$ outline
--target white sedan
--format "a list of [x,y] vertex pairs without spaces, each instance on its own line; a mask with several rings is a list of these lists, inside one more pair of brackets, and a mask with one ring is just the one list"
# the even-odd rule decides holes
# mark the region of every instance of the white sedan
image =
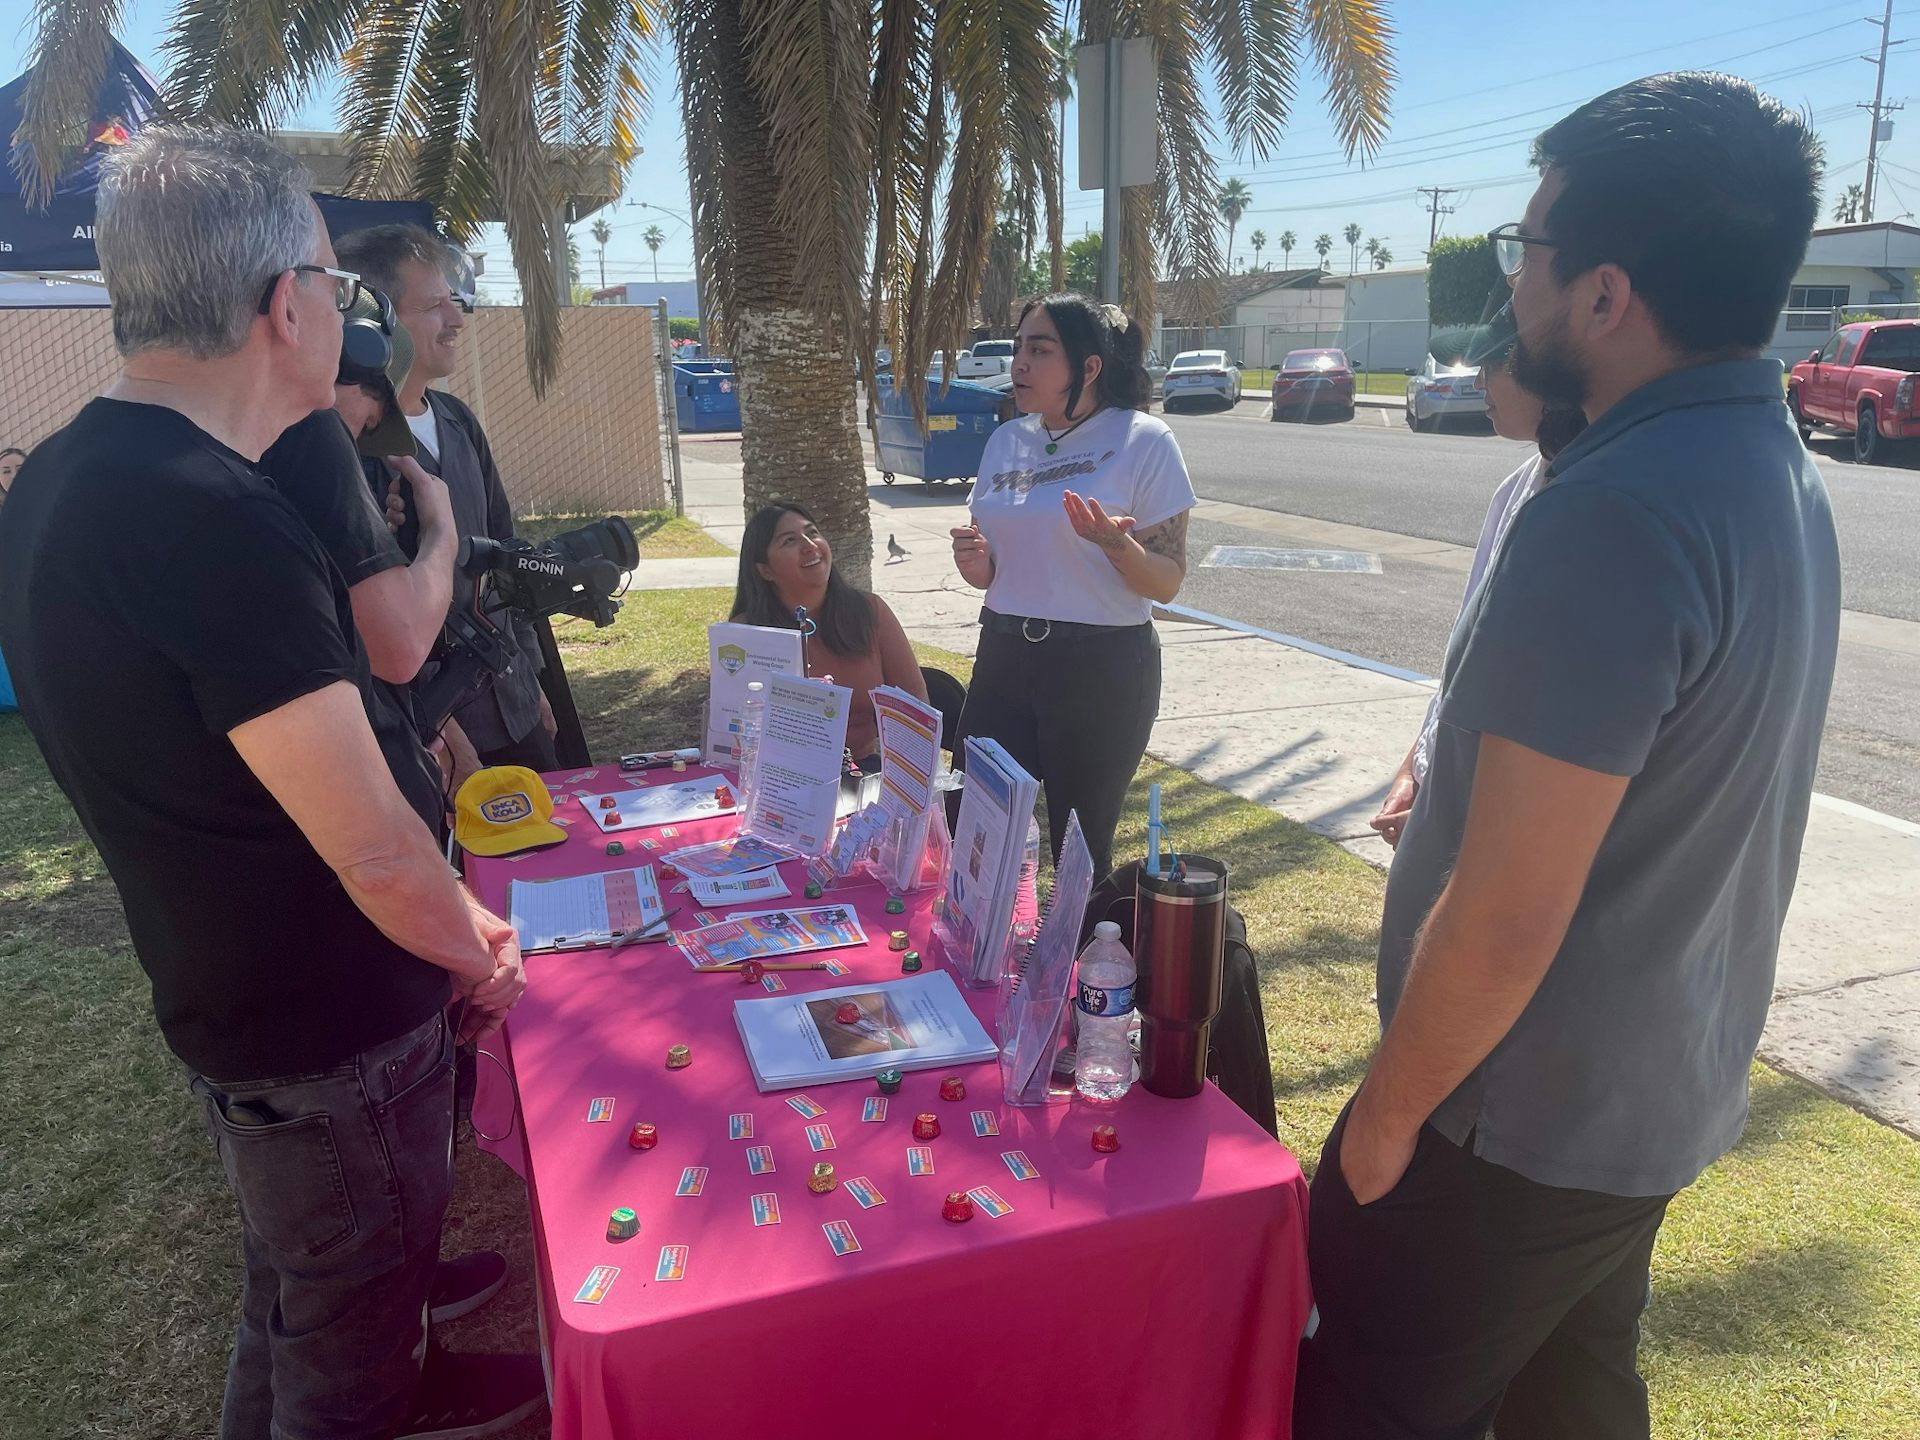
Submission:
[[1440,362],[1430,353],[1421,372],[1408,378],[1405,405],[1405,419],[1409,427],[1421,431],[1438,430],[1447,420],[1470,416],[1484,418],[1487,413],[1487,398],[1478,366]]
[[1163,381],[1163,404],[1165,409],[1206,400],[1222,402],[1230,408],[1239,402],[1243,390],[1240,367],[1221,350],[1182,352],[1175,357]]

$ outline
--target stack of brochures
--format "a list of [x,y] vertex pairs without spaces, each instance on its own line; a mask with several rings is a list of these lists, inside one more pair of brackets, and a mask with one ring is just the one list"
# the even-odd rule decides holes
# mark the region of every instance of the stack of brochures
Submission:
[[995,741],[969,737],[965,742],[966,776],[944,892],[936,911],[935,930],[952,964],[973,986],[998,985],[1007,961],[1025,840],[1038,790],[1037,782]]
[[735,1019],[758,1090],[762,1092],[873,1076],[886,1069],[915,1070],[947,1067],[994,1058],[998,1050],[950,978],[944,972],[933,971],[886,982],[853,985],[806,994],[784,994],[735,1002]]

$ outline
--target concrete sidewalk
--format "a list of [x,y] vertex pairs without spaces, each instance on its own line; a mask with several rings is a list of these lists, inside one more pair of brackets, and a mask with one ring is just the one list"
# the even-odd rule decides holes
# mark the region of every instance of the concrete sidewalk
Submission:
[[[1165,680],[1150,753],[1230,792],[1289,816],[1384,868],[1392,853],[1366,826],[1417,729],[1433,689],[1431,681],[1296,641],[1170,615],[1161,618]],[[1817,795],[1803,851],[1799,882],[1783,939],[1774,1006],[1761,1054],[1772,1064],[1920,1138],[1920,826]],[[959,487],[884,486],[870,471],[873,531],[880,556],[890,533],[910,552],[903,561],[874,566],[875,585],[917,640],[972,655],[981,599],[952,570],[948,529],[966,516]],[[688,458],[685,463],[688,515],[733,548],[743,528],[739,464]],[[663,582],[732,585],[734,561],[646,562],[636,584],[651,584],[655,566],[704,567],[720,578]]]

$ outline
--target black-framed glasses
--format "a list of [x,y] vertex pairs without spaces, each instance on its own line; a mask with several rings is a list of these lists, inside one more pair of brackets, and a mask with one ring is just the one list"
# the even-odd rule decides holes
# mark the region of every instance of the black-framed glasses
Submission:
[[258,312],[263,315],[269,312],[274,292],[282,275],[308,273],[331,277],[335,287],[334,307],[343,314],[351,310],[361,293],[364,284],[358,274],[315,264],[299,264],[286,271],[277,272],[269,280],[259,303]]
[[1524,266],[1527,245],[1557,248],[1555,243],[1545,238],[1528,234],[1522,231],[1518,222],[1509,222],[1490,231],[1487,236],[1502,272],[1509,277],[1517,275]]

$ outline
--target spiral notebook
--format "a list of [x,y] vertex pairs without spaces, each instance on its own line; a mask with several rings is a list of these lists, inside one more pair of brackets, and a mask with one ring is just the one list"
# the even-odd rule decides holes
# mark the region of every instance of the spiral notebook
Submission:
[[1043,1105],[1049,1102],[1052,1062],[1063,1041],[1068,1008],[1074,993],[1074,970],[1085,913],[1093,885],[1093,865],[1076,812],[1070,815],[1051,894],[1035,937],[1011,971],[1003,987],[1000,1023],[1002,1076],[1006,1100],[1014,1105]]

